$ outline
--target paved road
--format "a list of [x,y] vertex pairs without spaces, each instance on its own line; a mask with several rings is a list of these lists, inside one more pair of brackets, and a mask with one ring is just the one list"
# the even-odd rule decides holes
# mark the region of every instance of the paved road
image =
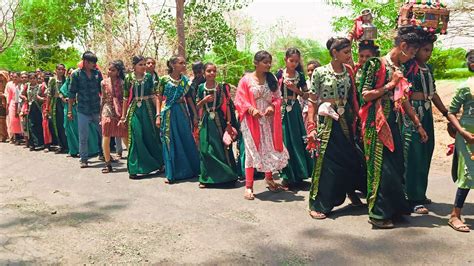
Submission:
[[[391,231],[373,230],[367,222],[366,208],[351,208],[345,204],[324,221],[311,220],[307,212],[308,188],[295,192],[272,193],[265,190],[263,181],[256,181],[256,201],[244,201],[242,183],[236,187],[199,190],[196,180],[172,185],[165,185],[161,176],[137,181],[129,180],[122,163],[118,172],[106,175],[100,173],[101,165],[97,162],[89,169],[80,169],[77,160],[60,155],[33,152],[7,144],[0,144],[0,264],[24,262],[35,263],[160,263],[167,264],[184,263],[231,264],[395,264],[474,264],[473,248],[474,232],[467,234],[458,233],[447,226],[447,216],[451,208],[455,189],[446,169],[434,169],[430,177],[429,196],[434,201],[429,216],[409,216]],[[470,194],[465,210],[467,222],[474,226],[474,205]]]

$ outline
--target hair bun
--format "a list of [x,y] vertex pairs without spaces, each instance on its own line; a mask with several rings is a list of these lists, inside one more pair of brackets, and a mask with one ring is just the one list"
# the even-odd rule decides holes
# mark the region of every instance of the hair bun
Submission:
[[329,50],[331,50],[331,48],[335,40],[336,39],[332,37],[327,41],[326,46],[326,48]]

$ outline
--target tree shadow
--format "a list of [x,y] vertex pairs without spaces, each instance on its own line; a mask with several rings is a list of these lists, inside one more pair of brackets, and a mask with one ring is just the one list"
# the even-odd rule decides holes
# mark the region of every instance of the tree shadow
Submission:
[[[126,208],[129,204],[124,200],[119,199],[105,205],[103,202],[91,201],[73,207],[69,207],[66,209],[60,206],[58,207],[47,207],[40,210],[28,209],[28,211],[21,211],[21,216],[27,216],[23,217],[14,218],[0,224],[0,228],[6,229],[19,226],[25,227],[26,231],[43,229],[48,226],[79,226],[83,224],[96,222],[97,221],[108,221],[110,218],[109,213]],[[22,203],[16,203],[17,208]]]

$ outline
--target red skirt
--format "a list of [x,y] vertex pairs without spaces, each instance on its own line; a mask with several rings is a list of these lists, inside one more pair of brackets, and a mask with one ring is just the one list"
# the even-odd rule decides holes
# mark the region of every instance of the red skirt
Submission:
[[128,136],[128,130],[126,125],[124,124],[120,126],[118,126],[119,119],[114,117],[104,117],[104,115],[101,119],[102,131],[102,135],[106,137],[116,137],[127,138]]

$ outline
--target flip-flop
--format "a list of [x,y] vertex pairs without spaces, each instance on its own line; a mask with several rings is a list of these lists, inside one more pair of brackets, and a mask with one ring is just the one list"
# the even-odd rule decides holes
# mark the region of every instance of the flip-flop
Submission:
[[463,225],[457,226],[456,227],[453,223],[453,219],[449,219],[448,224],[450,227],[459,232],[463,232],[466,233],[470,232],[470,231],[469,227],[465,224],[458,218],[458,220],[460,220],[462,224]]

